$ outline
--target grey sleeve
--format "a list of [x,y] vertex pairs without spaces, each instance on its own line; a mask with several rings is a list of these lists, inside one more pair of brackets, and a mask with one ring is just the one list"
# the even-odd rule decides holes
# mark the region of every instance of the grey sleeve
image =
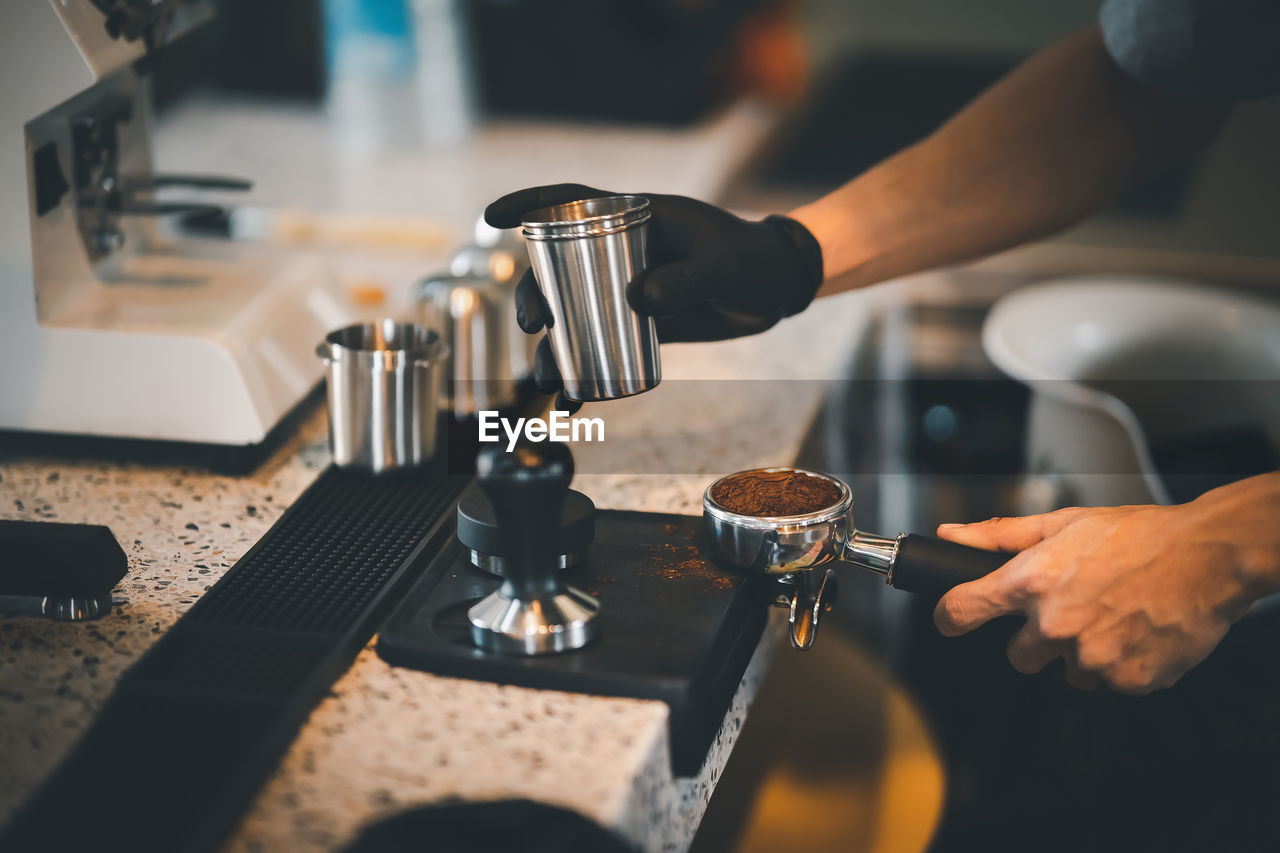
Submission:
[[1132,77],[1157,89],[1209,100],[1236,101],[1280,95],[1280,0],[1105,0],[1099,20],[1107,50],[1120,67]]

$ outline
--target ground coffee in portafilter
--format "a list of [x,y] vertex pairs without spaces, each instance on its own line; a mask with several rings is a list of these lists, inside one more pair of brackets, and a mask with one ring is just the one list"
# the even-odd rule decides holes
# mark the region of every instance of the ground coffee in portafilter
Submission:
[[799,515],[822,510],[835,504],[841,497],[841,489],[830,480],[795,471],[766,472],[762,471],[748,471],[724,477],[712,487],[711,496],[714,502],[728,511],[742,515],[765,517]]

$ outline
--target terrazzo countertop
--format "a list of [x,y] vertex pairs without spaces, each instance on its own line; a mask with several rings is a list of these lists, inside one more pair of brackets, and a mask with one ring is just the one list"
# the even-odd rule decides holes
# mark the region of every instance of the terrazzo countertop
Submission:
[[[669,769],[666,704],[469,682],[391,667],[367,647],[321,703],[226,845],[227,851],[330,851],[346,846],[363,825],[414,805],[450,799],[481,800],[526,797],[574,809],[648,850],[683,850],[692,838],[783,629],[779,610],[747,671],[699,775],[675,780]],[[98,621],[76,624],[0,616],[0,752],[7,772],[0,774],[0,819],[6,818],[67,752],[119,678],[268,528],[328,463],[324,414],[320,410],[263,466],[251,476],[233,478],[180,468],[32,459],[0,461],[0,518],[106,524],[129,555],[129,572],[116,589],[114,610]],[[874,294],[839,297],[758,337],[719,344],[664,347],[664,384],[646,395],[584,409],[606,421],[605,443],[574,446],[580,474],[574,483],[603,507],[698,514],[702,489],[713,476],[741,468],[792,461],[821,401],[827,379],[838,376]]]

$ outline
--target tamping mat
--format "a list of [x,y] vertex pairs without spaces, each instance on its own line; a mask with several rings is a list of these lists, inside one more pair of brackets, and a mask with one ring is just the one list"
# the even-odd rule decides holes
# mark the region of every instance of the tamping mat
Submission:
[[380,631],[377,652],[390,663],[444,675],[538,688],[659,700],[671,706],[669,719],[672,769],[677,776],[697,775],[768,620],[768,586],[764,577],[743,575],[721,567],[704,557],[702,520],[691,516],[603,510],[597,512],[595,537],[585,564],[562,572],[564,581],[600,599],[600,636],[585,648],[568,653],[528,657],[483,652],[471,645],[466,609],[499,586],[501,580],[470,565],[466,549],[453,537],[442,549]]

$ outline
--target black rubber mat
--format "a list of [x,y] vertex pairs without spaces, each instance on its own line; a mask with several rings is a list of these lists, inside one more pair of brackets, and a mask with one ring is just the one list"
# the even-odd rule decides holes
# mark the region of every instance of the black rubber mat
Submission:
[[691,516],[603,510],[595,515],[595,535],[586,563],[563,572],[563,579],[600,600],[599,637],[582,649],[564,654],[527,657],[480,652],[472,645],[466,611],[476,600],[497,588],[500,580],[471,566],[465,548],[452,537],[379,632],[378,653],[388,662],[444,675],[564,691],[661,700],[670,706],[669,724],[672,772],[685,777],[698,774],[761,636],[766,621],[771,587],[763,576],[749,576],[720,567],[704,559],[702,520]]
[[88,731],[64,762],[0,832],[0,851],[52,850],[209,851],[217,849],[289,745],[310,712],[367,641],[395,599],[417,577],[452,533],[457,498],[471,477],[430,471],[375,478],[329,469],[316,480],[263,537],[123,677]]

